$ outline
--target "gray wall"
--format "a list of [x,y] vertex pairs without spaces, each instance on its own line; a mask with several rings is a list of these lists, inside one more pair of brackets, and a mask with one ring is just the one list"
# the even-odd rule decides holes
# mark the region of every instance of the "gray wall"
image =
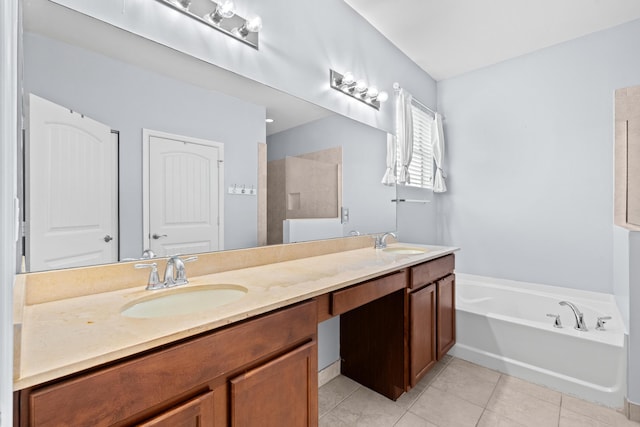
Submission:
[[328,87],[329,68],[342,72],[348,70],[391,94],[393,81],[399,82],[425,103],[434,106],[436,89],[434,80],[401,52],[342,0],[315,1],[311,0],[245,0],[237,2],[238,14],[243,16],[253,13],[261,15],[264,24],[260,36],[260,50],[258,51],[177,13],[158,2],[126,2],[126,8],[121,1],[87,0],[53,0],[56,2],[196,57],[342,114],[387,131],[393,131],[393,113],[392,102],[388,102],[379,112]]
[[[615,230],[613,223],[613,99],[614,89],[640,84],[640,21],[632,22],[438,83],[439,110],[444,113],[447,144],[448,193],[436,197],[437,225],[440,243],[463,247],[457,256],[458,271],[617,294],[623,313],[629,312],[630,345],[629,364],[629,400],[640,404],[640,322],[637,314],[640,307],[640,244],[638,234]],[[627,298],[630,306],[624,307]]]
[[613,209],[613,91],[617,88],[640,84],[640,20],[635,22],[594,34],[438,83],[439,107],[446,119],[445,129],[448,150],[449,192],[440,197],[442,243],[462,246],[457,265],[459,271],[612,293],[613,267]]
[[350,221],[343,226],[344,235],[348,235],[349,231],[356,230],[366,234],[395,230],[396,213],[395,206],[391,201],[395,196],[395,188],[380,184],[386,167],[386,155],[387,133],[339,115],[335,115],[272,135],[267,138],[267,155],[269,161],[340,146],[342,147],[343,161],[343,182],[348,184],[343,185],[343,206],[349,208]]
[[[120,221],[121,257],[139,257],[143,250],[142,235],[142,128],[216,141],[224,143],[225,157],[225,186],[236,184],[257,185],[257,143],[266,141],[265,108],[235,98],[187,84],[92,52],[38,35],[27,33],[24,38],[24,89],[26,94],[32,93],[84,114],[107,125],[120,132],[119,160],[120,174]],[[236,196],[225,194],[225,249],[257,246],[257,198]]]

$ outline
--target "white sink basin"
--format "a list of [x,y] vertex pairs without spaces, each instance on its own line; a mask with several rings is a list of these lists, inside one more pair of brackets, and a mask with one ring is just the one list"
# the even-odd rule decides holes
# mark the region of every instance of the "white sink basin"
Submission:
[[156,318],[189,314],[209,310],[238,300],[246,295],[248,290],[240,285],[209,285],[195,286],[162,291],[158,294],[143,298],[124,307],[121,313],[124,317],[141,318]]
[[429,250],[425,249],[412,247],[388,247],[383,249],[384,252],[388,252],[396,254],[414,255],[426,253]]

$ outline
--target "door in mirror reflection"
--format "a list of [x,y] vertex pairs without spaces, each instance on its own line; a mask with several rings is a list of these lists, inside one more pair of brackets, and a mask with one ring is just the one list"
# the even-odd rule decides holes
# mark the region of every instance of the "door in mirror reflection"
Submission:
[[27,224],[28,230],[26,242],[28,272],[116,262],[118,253],[117,176],[117,135],[112,133],[110,127],[83,115],[32,94],[29,98],[29,132],[27,141],[26,167],[28,172],[27,193]]
[[145,143],[148,150],[145,160],[148,164],[148,214],[145,226],[149,231],[146,237],[148,243],[147,247],[160,256],[216,251],[223,249],[223,144],[181,136],[146,130],[144,135]]

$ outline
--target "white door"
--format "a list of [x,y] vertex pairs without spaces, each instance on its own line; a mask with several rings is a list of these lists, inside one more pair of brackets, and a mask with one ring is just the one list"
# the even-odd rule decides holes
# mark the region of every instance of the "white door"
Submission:
[[108,126],[34,95],[29,95],[29,132],[26,148],[27,221],[26,260],[28,272],[115,262],[118,255],[117,152],[117,142]]
[[148,176],[145,186],[145,245],[160,256],[214,251],[223,249],[223,145],[219,143],[154,131],[144,130],[143,137],[146,169]]

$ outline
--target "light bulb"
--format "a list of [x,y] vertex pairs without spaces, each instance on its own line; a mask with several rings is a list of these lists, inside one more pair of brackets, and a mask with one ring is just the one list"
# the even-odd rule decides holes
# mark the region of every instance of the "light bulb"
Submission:
[[217,5],[214,11],[206,15],[205,19],[217,25],[219,25],[222,20],[226,18],[230,18],[234,16],[235,12],[235,3],[231,0],[225,0]]
[[388,93],[384,91],[381,91],[376,98],[376,100],[382,103],[386,102],[388,99]]
[[244,24],[239,28],[233,28],[232,33],[243,38],[246,38],[250,32],[259,32],[262,27],[262,21],[260,16],[254,15],[246,20]]
[[343,76],[341,82],[341,84],[346,85],[351,85],[355,80],[353,73],[349,72],[346,72]]
[[366,95],[371,98],[374,99],[379,95],[379,91],[377,87],[373,86],[371,86],[367,91]]
[[216,13],[222,17],[223,18],[228,18],[226,19],[233,17],[235,13],[235,5],[233,1],[231,0],[225,0],[218,4],[216,8]]
[[356,82],[355,88],[354,88],[356,92],[360,93],[364,92],[367,88],[367,84],[364,80],[360,80]]
[[262,21],[260,16],[256,15],[253,16],[249,18],[248,18],[245,24],[246,29],[250,32],[259,32],[262,28]]

